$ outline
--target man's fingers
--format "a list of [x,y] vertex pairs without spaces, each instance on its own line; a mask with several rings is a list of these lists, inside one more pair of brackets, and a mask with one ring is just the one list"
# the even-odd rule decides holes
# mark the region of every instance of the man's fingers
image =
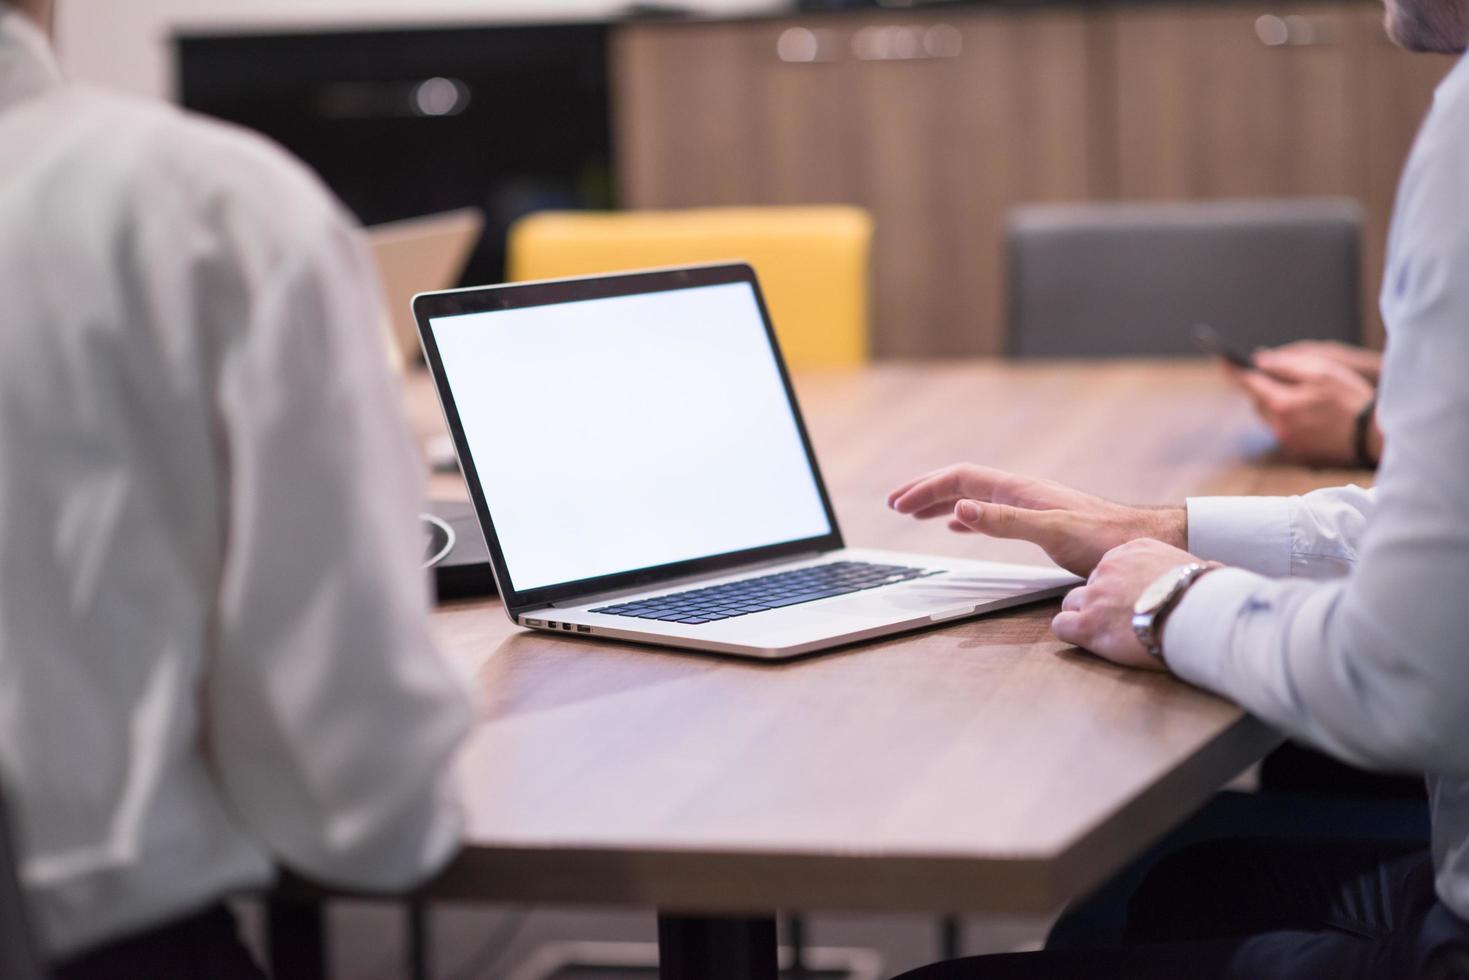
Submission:
[[1327,357],[1333,357],[1333,346],[1328,342],[1313,340],[1297,340],[1274,347],[1259,347],[1255,352],[1257,356],[1261,354],[1272,355],[1279,353]]
[[934,506],[951,502],[966,495],[959,490],[962,480],[961,471],[964,467],[949,467],[913,482],[890,495],[889,505],[900,513],[916,514]]
[[911,516],[918,519],[927,519],[952,515],[955,500],[946,500],[930,505],[912,513]]
[[1291,383],[1301,383],[1321,372],[1318,356],[1281,350],[1259,352],[1256,358],[1261,373],[1268,377]]
[[966,464],[947,468],[913,483],[889,495],[889,505],[900,513],[913,514],[935,505],[967,497],[987,500],[991,498],[997,485],[1009,478],[1009,474],[986,467]]
[[941,474],[944,469],[931,471],[908,481],[889,493],[887,497],[887,505],[891,508],[895,508],[898,500],[916,486]]
[[1262,414],[1271,415],[1278,413],[1286,400],[1290,397],[1291,387],[1260,371],[1246,371],[1239,374],[1238,379],[1240,384],[1254,400]]
[[1042,538],[1048,538],[1054,519],[1054,512],[1030,510],[1002,504],[965,499],[959,501],[955,508],[955,519],[973,530],[998,538],[1017,538],[1040,544]]
[[957,520],[951,519],[948,523],[948,529],[957,533],[974,533],[972,529]]
[[1219,363],[1222,370],[1226,377],[1237,386],[1241,387],[1245,387],[1244,378],[1255,371],[1251,368],[1243,368],[1227,361],[1221,359]]
[[1061,607],[1062,611],[1070,611],[1075,612],[1081,610],[1085,604],[1087,596],[1085,586],[1080,586],[1068,592],[1063,599]]
[[1077,646],[1084,646],[1085,638],[1082,633],[1081,622],[1082,614],[1076,611],[1064,610],[1052,618],[1052,632],[1062,641]]

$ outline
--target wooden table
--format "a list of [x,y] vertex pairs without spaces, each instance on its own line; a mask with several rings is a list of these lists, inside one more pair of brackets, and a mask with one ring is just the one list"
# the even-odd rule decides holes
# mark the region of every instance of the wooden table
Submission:
[[[786,663],[746,662],[526,632],[514,627],[494,600],[441,607],[433,622],[445,650],[482,690],[486,709],[463,761],[470,813],[467,848],[433,890],[442,897],[499,901],[626,903],[660,908],[665,977],[773,977],[775,909],[859,909],[945,913],[1046,913],[1101,882],[1279,741],[1273,732],[1231,704],[1166,676],[1117,668],[1057,641],[1047,629],[1054,602]],[[1178,502],[1188,493],[1294,493],[1351,476],[1273,464],[1268,437],[1214,367],[1194,362],[1051,363],[945,362],[883,365],[857,372],[798,377],[798,392],[846,539],[854,544],[1032,562],[1044,560],[1033,546],[958,535],[893,514],[882,505],[885,492],[912,475],[963,459],[1062,480],[1098,493],[1138,503]],[[416,376],[410,399],[421,434],[442,431],[430,389]],[[463,495],[457,477],[435,477],[435,495]]]

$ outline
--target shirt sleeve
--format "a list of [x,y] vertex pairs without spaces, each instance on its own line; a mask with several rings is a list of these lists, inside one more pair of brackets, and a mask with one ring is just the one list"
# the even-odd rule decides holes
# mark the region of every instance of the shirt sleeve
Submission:
[[[1451,146],[1432,146],[1416,151],[1401,195],[1382,305],[1390,334],[1378,407],[1386,448],[1375,492],[1348,490],[1308,496],[1298,504],[1245,504],[1262,518],[1255,527],[1233,508],[1189,507],[1199,545],[1256,570],[1226,569],[1204,576],[1188,593],[1164,625],[1164,654],[1178,675],[1230,697],[1268,722],[1349,761],[1375,768],[1449,775],[1469,773],[1469,738],[1464,738],[1464,716],[1469,704],[1469,643],[1463,625],[1463,605],[1469,593],[1469,496],[1464,492],[1465,461],[1469,459],[1469,389],[1462,376],[1468,360],[1469,230],[1442,202],[1463,196],[1469,165],[1469,142],[1455,135]],[[1292,573],[1312,565],[1344,573],[1327,582],[1265,577],[1280,572],[1288,549]],[[1258,546],[1267,553],[1256,563],[1240,551]]]
[[213,661],[205,700],[209,759],[237,818],[286,865],[299,873],[348,887],[395,890],[410,886],[437,870],[457,850],[462,822],[452,775],[452,761],[473,717],[469,695],[430,641],[428,581],[421,564],[421,472],[378,332],[381,315],[375,276],[358,232],[303,178],[276,181],[277,208],[291,228],[282,232],[247,215],[229,214],[229,255],[207,285],[207,298],[218,307],[244,310],[233,335],[221,339],[216,397],[220,479],[228,498]]
[[1333,578],[1348,573],[1356,563],[1361,538],[1375,498],[1373,490],[1352,486],[1320,490],[1298,497],[1196,497],[1187,500],[1189,552],[1201,557],[1275,578],[1291,577],[1317,579]]

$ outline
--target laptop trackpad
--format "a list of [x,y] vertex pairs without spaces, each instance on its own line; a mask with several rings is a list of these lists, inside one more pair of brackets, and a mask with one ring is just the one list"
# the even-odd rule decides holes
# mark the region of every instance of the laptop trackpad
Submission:
[[1026,594],[1063,586],[1076,581],[1073,576],[1061,571],[1039,570],[1036,575],[988,574],[956,574],[918,580],[898,589],[889,590],[885,598],[892,607],[910,613],[921,613],[939,619],[963,615],[982,605]]

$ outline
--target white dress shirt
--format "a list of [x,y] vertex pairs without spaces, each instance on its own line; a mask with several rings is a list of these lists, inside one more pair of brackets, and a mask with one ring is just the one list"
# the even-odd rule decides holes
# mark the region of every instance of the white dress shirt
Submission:
[[1344,759],[1372,768],[1429,773],[1438,894],[1462,918],[1469,919],[1469,343],[1469,60],[1466,56],[1442,83],[1405,169],[1398,193],[1381,304],[1389,336],[1377,411],[1386,446],[1375,490],[1346,487],[1289,498],[1203,498],[1189,501],[1189,550],[1235,566],[1200,578],[1164,626],[1164,652],[1177,674],[1235,700],[1263,719]]
[[51,953],[64,954],[189,913],[228,892],[269,883],[276,863],[333,883],[362,888],[404,888],[437,869],[456,849],[461,821],[447,770],[473,715],[465,690],[430,643],[419,528],[420,472],[381,345],[378,289],[359,235],[308,172],[260,138],[177,111],[64,84],[41,32],[0,3],[0,618],[0,776],[18,819],[24,878]]

